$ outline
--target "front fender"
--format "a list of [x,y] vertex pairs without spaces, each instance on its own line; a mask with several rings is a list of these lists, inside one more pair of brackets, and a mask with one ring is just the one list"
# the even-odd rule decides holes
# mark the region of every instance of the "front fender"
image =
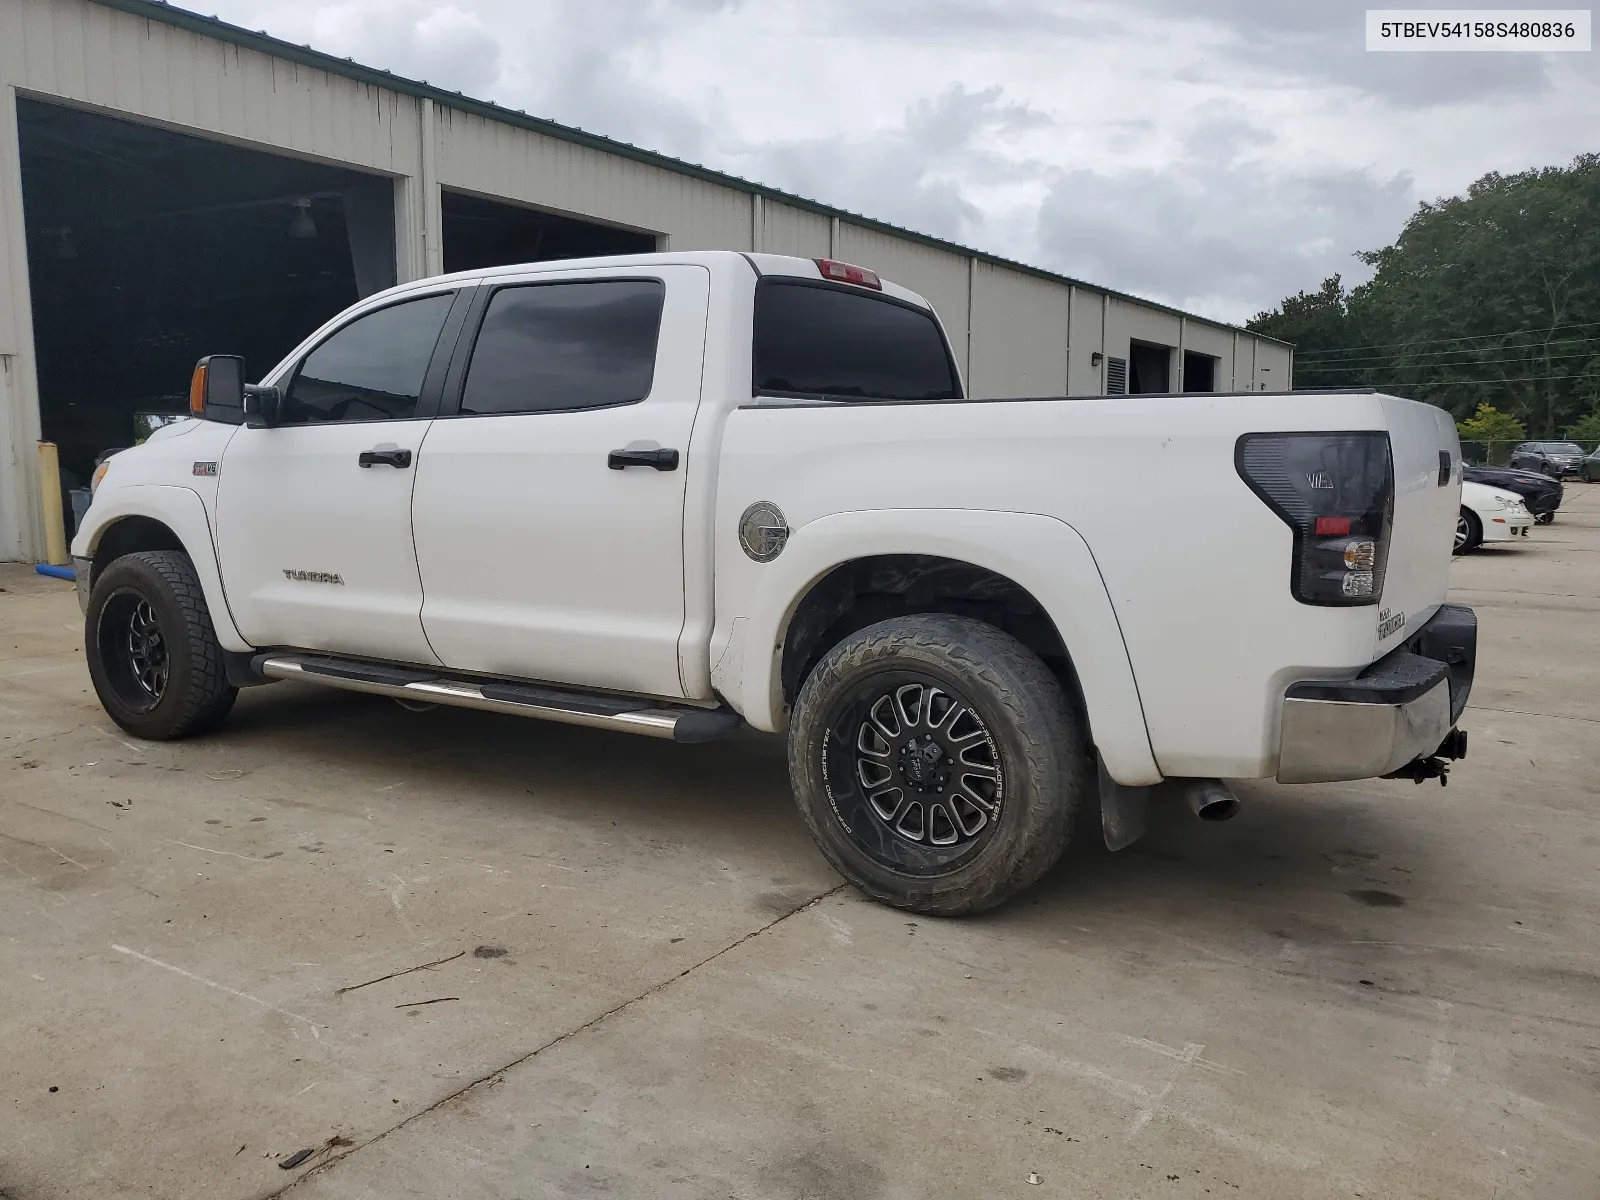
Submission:
[[227,607],[210,523],[202,498],[190,488],[152,484],[125,484],[97,494],[72,544],[72,554],[78,558],[93,558],[106,531],[119,521],[131,517],[143,517],[158,521],[172,530],[192,560],[204,594],[217,639],[224,650],[241,653],[254,649],[237,631]]
[[1028,591],[1049,614],[1072,660],[1082,688],[1093,739],[1113,780],[1132,787],[1162,780],[1149,740],[1142,705],[1116,614],[1091,550],[1075,529],[1056,518],[1042,515],[980,510],[870,510],[833,514],[794,530],[779,558],[763,566],[742,610],[730,618],[713,674],[719,690],[755,728],[775,733],[787,720],[780,676],[783,643],[789,620],[810,588],[828,572],[855,559],[887,554],[926,554],[965,562],[1002,574]]

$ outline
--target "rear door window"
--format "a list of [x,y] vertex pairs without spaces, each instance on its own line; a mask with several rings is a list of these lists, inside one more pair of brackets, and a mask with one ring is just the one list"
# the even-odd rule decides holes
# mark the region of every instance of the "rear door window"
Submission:
[[769,277],[761,281],[756,294],[754,326],[754,390],[759,394],[786,396],[817,396],[915,401],[961,398],[961,391],[950,354],[936,320],[924,309],[858,290]]
[[482,415],[589,409],[637,403],[648,396],[652,387],[664,298],[664,284],[654,279],[624,279],[512,286],[497,291],[490,303],[477,338],[461,402],[461,414]]

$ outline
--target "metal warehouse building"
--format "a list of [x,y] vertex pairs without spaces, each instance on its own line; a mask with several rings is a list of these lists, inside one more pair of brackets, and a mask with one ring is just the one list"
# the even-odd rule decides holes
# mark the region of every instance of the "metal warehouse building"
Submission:
[[44,549],[36,441],[56,442],[66,485],[86,482],[98,451],[133,441],[136,414],[182,410],[193,360],[207,352],[242,353],[260,375],[315,326],[359,297],[407,279],[475,266],[662,248],[754,250],[859,262],[927,296],[942,317],[974,396],[1288,389],[1293,357],[1288,345],[1094,286],[985,255],[728,176],[371,69],[148,0],[0,0],[0,559],[35,559]]

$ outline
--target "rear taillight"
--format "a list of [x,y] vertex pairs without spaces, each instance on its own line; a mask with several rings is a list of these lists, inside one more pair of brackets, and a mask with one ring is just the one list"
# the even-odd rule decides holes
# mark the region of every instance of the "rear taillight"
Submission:
[[825,258],[814,259],[823,279],[848,283],[882,291],[881,278],[874,272],[866,268]]
[[1302,603],[1327,606],[1374,605],[1381,597],[1391,530],[1394,486],[1389,438],[1382,432],[1328,433],[1268,433],[1243,435],[1236,444],[1236,469],[1245,482],[1294,532],[1291,592]]

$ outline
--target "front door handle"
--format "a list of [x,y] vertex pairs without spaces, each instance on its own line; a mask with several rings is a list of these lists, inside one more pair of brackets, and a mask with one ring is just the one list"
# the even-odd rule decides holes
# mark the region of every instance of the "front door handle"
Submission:
[[359,467],[369,468],[375,465],[385,465],[398,469],[407,469],[412,463],[412,451],[408,449],[401,449],[390,446],[379,446],[371,450],[360,452],[358,459]]
[[608,469],[621,470],[631,466],[645,466],[652,467],[658,471],[675,471],[679,464],[679,451],[675,449],[654,448],[650,449],[625,448],[611,451],[608,455],[607,462]]

